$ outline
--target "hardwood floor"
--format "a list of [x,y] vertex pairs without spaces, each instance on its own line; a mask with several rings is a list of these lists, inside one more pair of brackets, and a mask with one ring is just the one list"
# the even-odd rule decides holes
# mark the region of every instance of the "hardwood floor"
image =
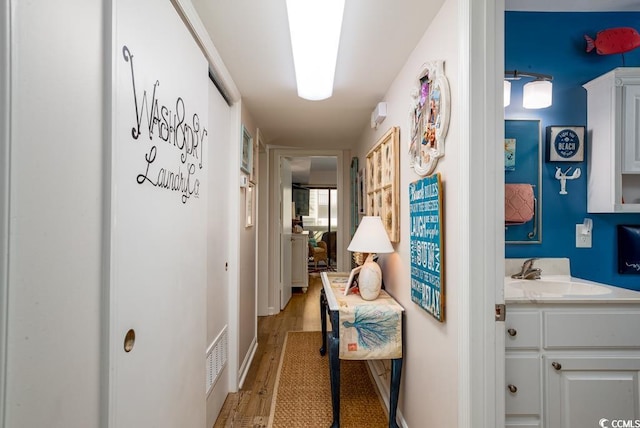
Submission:
[[309,278],[309,287],[307,293],[294,293],[286,308],[277,315],[258,318],[258,347],[252,364],[247,375],[242,389],[237,393],[229,394],[213,428],[232,427],[247,427],[260,428],[267,427],[276,376],[283,346],[287,331],[319,331],[321,327],[320,318],[319,295],[322,284],[319,274],[311,274]]

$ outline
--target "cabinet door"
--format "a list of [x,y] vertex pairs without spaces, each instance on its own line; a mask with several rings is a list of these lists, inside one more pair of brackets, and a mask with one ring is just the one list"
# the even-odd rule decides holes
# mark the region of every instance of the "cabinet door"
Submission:
[[540,426],[541,402],[541,380],[540,359],[538,354],[530,355],[525,355],[511,354],[507,353],[505,361],[505,381],[506,385],[505,400],[506,422],[507,426],[517,423],[518,426]]
[[623,140],[622,141],[622,173],[640,173],[640,132],[637,125],[640,124],[640,85],[624,85],[624,93],[622,127]]
[[547,388],[546,401],[547,427],[579,428],[600,426],[599,421],[604,418],[608,419],[635,420],[640,419],[639,377],[640,373],[640,358],[595,356],[591,357],[556,357],[544,356],[543,361]]

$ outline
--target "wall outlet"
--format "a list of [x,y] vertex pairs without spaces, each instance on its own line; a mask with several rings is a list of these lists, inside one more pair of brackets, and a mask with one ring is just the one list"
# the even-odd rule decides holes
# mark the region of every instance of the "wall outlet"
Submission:
[[582,233],[585,228],[584,224],[576,224],[576,248],[592,248],[592,232],[586,233]]

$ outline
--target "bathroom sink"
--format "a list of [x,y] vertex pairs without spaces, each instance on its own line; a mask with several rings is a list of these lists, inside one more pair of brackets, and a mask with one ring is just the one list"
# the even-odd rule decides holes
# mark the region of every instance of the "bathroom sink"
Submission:
[[547,280],[541,279],[539,280],[518,280],[510,281],[505,284],[505,297],[510,296],[552,297],[571,296],[589,296],[602,295],[611,293],[611,289],[607,287],[595,284],[582,282],[555,280]]

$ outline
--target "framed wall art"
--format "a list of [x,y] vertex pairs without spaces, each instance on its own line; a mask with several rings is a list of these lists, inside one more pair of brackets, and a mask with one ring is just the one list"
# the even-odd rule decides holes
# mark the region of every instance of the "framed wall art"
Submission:
[[242,125],[241,132],[242,155],[241,162],[241,170],[247,174],[251,174],[253,167],[253,138],[244,125]]
[[582,162],[584,159],[584,146],[585,126],[549,126],[546,128],[547,140],[547,154],[546,158],[548,162]]
[[380,138],[366,156],[365,170],[367,215],[374,216],[380,216],[388,234],[391,242],[396,243],[400,241],[399,198],[399,127],[392,127]]
[[411,89],[410,129],[409,154],[410,164],[421,177],[431,174],[435,168],[439,159],[445,155],[445,138],[448,130],[450,111],[450,97],[448,81],[444,73],[444,61],[433,61],[423,64],[417,77],[415,86]]
[[245,218],[246,216],[245,226],[246,228],[254,226],[254,198],[255,196],[254,185],[250,183],[245,189]]
[[410,249],[411,271],[411,300],[433,316],[440,322],[444,322],[445,284],[444,278],[443,221],[442,215],[443,205],[442,184],[440,174],[437,173],[409,184],[410,213]]

